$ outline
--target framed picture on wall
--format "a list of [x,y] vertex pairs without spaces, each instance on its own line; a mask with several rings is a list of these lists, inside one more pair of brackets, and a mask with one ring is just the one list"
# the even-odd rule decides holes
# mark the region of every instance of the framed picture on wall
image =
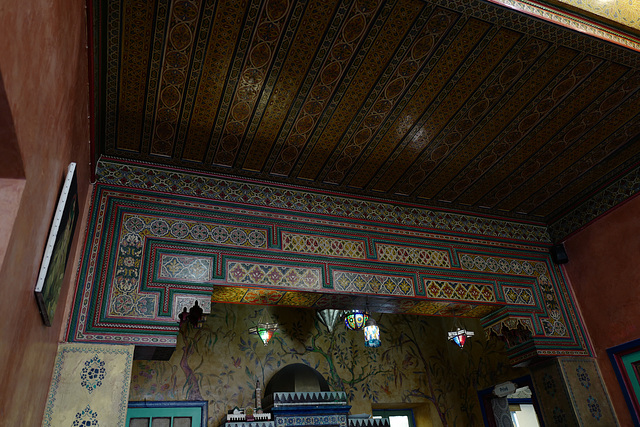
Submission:
[[640,425],[640,339],[639,339],[618,346],[606,349],[621,387],[635,425]]
[[48,326],[52,324],[66,269],[69,254],[79,211],[77,188],[76,163],[71,163],[68,168],[67,174],[62,187],[50,229],[35,289],[35,295],[44,324]]

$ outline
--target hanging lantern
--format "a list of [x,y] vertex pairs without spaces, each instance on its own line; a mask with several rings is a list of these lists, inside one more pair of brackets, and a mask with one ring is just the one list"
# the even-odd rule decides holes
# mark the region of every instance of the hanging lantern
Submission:
[[462,329],[458,327],[456,331],[448,332],[448,339],[452,341],[462,349],[468,338],[474,335],[474,331],[467,331],[466,329]]
[[359,330],[363,328],[365,324],[369,317],[368,313],[363,310],[348,310],[344,312],[344,316],[345,326],[350,330]]
[[332,309],[317,310],[317,316],[320,321],[325,325],[330,333],[332,333],[334,327],[337,320],[342,315],[342,310]]
[[249,334],[257,334],[262,341],[265,346],[269,343],[274,334],[278,329],[278,323],[264,323],[260,322],[256,326],[249,329]]
[[263,320],[264,311],[263,311],[256,326],[249,329],[249,334],[257,334],[262,341],[265,346],[269,343],[274,334],[278,329],[278,323],[271,323]]
[[364,327],[365,345],[367,347],[378,347],[381,345],[380,336],[380,330],[373,318],[369,318],[366,322],[366,326]]

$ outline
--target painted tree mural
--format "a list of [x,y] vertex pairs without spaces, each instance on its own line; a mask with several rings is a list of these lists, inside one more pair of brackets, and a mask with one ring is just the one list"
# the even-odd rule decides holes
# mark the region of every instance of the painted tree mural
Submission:
[[[374,315],[381,329],[383,346],[376,349],[365,348],[362,331],[348,331],[341,325],[337,325],[332,334],[316,319],[314,311],[294,308],[270,308],[218,304],[200,330],[187,326],[180,331],[176,350],[171,359],[165,362],[136,361],[133,368],[130,400],[209,400],[210,426],[218,426],[228,409],[253,405],[255,384],[259,380],[264,387],[279,369],[290,363],[304,363],[319,371],[327,380],[332,390],[346,391],[353,413],[371,410],[371,404],[432,403],[443,426],[478,426],[482,423],[477,391],[503,381],[524,375],[523,371],[510,367],[500,343],[485,340],[477,321],[469,319],[468,327],[476,331],[476,336],[461,350],[445,338],[449,319],[403,315]],[[268,346],[264,346],[257,336],[249,335],[248,330],[265,314],[279,323],[280,329]]]

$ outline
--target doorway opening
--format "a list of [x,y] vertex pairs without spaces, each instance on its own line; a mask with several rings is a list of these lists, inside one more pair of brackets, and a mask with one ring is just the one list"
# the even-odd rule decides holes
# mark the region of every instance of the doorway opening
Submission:
[[530,376],[525,376],[511,381],[513,388],[508,394],[502,394],[498,397],[494,392],[494,387],[479,391],[478,395],[481,405],[482,414],[485,425],[491,427],[496,427],[499,425],[504,425],[505,419],[509,420],[514,427],[539,427],[544,426],[541,410],[535,394],[533,383]]

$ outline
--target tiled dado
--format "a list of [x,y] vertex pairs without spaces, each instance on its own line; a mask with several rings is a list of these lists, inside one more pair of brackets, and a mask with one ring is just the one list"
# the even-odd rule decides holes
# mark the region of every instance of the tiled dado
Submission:
[[97,184],[80,273],[69,340],[82,342],[131,343],[142,345],[174,345],[179,311],[197,299],[207,312],[213,302],[223,302],[320,308],[345,308],[368,305],[371,311],[485,318],[487,331],[507,317],[519,316],[540,342],[550,339],[561,354],[583,354],[585,350],[583,335],[565,286],[542,246],[473,237],[463,233],[440,236],[416,228],[380,223],[369,225],[358,222],[333,222],[327,215],[299,216],[277,210],[252,209],[211,201]]

